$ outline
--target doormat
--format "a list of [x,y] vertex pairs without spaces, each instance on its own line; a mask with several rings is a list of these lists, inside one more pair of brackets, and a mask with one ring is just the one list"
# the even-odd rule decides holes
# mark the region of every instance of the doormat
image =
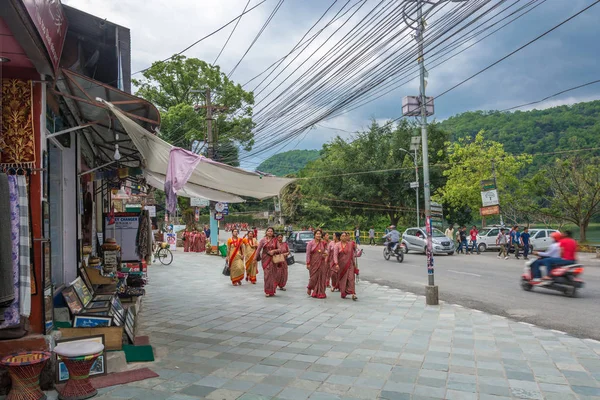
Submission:
[[150,345],[150,341],[149,336],[136,336],[135,339],[134,344],[135,346]]
[[137,346],[131,345],[123,345],[123,350],[125,354],[126,360],[128,363],[133,362],[143,362],[154,361],[154,357],[153,350],[152,346],[148,345]]
[[90,380],[94,388],[98,389],[118,385],[139,381],[147,379],[159,377],[159,374],[147,368],[143,368],[135,370],[113,373],[97,377]]

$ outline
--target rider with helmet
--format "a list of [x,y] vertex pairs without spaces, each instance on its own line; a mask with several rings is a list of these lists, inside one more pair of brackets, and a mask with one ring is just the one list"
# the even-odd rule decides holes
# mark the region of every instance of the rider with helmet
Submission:
[[[531,264],[531,270],[533,281],[537,282],[541,282],[541,275],[540,266],[544,264],[544,259],[555,259],[561,256],[561,252],[560,241],[563,235],[559,232],[554,232],[549,235],[553,242],[545,252],[539,252],[537,251],[531,252],[535,255],[539,256],[540,258]],[[549,271],[547,271],[545,275],[549,275]]]
[[567,230],[562,235],[556,231],[561,237],[557,240],[561,251],[560,255],[557,257],[550,257],[542,260],[542,265],[546,266],[547,276],[543,277],[546,279],[551,280],[550,274],[551,270],[555,267],[570,265],[576,263],[577,243],[572,237],[572,232]]
[[388,228],[390,228],[390,232],[383,236],[384,239],[389,239],[387,246],[389,251],[393,251],[400,240],[400,235],[399,231],[396,230],[396,225],[392,225]]

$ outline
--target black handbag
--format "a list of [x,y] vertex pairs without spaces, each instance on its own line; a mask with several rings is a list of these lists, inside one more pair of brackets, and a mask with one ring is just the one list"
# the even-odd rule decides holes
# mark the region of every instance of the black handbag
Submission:
[[230,268],[228,263],[226,259],[225,264],[225,266],[222,272],[222,274],[226,276],[230,276]]
[[290,266],[288,265],[293,265],[295,263],[295,259],[293,255],[291,255],[291,254],[287,256],[286,261],[287,265]]

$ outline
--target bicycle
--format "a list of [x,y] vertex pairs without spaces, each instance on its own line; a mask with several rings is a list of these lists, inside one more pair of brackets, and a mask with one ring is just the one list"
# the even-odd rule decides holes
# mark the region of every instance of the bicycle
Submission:
[[160,262],[164,265],[169,265],[172,263],[173,259],[173,255],[169,248],[168,249],[168,244],[163,242],[159,242],[156,246],[156,249],[154,253],[154,261],[158,258]]

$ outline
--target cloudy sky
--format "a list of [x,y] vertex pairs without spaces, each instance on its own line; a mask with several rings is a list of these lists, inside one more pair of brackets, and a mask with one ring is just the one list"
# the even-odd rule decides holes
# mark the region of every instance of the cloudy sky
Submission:
[[[443,119],[465,111],[483,109],[503,109],[538,100],[562,90],[599,79],[598,64],[600,52],[600,4],[587,11],[513,56],[436,100],[436,119]],[[331,5],[330,10],[309,34],[307,39],[324,27],[338,12],[349,11],[330,25],[303,51],[293,53],[277,71],[299,54],[298,58],[274,81],[274,75],[265,82],[272,83],[257,99],[256,113],[265,115],[271,105],[277,105],[276,97],[290,95],[297,87],[292,83],[305,72],[307,78],[315,75],[310,66],[329,51],[379,4],[389,2],[381,0],[288,0],[283,2],[269,24],[232,75],[234,81],[244,84],[290,51]],[[67,4],[131,29],[132,43],[132,71],[139,71],[157,60],[167,58],[240,15],[248,0],[62,0]],[[434,68],[435,62],[429,64],[428,95],[436,96],[489,65],[597,0],[583,0],[470,0],[465,4],[447,3],[427,19],[430,37],[453,7],[482,6],[479,12],[455,28],[472,21],[471,29],[487,18],[496,17],[480,27],[488,26],[504,18],[512,18],[533,6],[537,7],[479,43],[473,44],[493,29],[469,40],[449,54],[462,53]],[[242,163],[244,167],[253,168],[274,152],[296,149],[316,149],[336,135],[346,136],[367,126],[370,120],[384,121],[400,117],[403,96],[418,94],[418,80],[406,80],[405,84],[376,100],[356,109],[349,105],[341,108],[337,115],[275,146],[276,139],[294,130],[328,107],[316,106],[318,99],[310,98],[272,119],[270,125],[263,130],[256,150],[265,150],[258,154],[247,156]],[[224,72],[229,73],[238,62],[280,0],[267,0],[243,17],[218,62]],[[185,52],[186,56],[199,58],[212,63],[232,30],[233,24]],[[534,107],[541,108],[600,99],[600,83],[550,99]],[[333,74],[326,75],[324,83],[318,85],[340,98],[351,92],[342,82],[336,84]],[[371,72],[387,53],[402,51],[392,47],[384,49],[356,70],[356,74]],[[315,110],[292,126],[285,125],[285,119],[292,115],[302,115],[303,110]],[[459,34],[446,40],[444,46],[465,38]],[[252,91],[260,80],[256,80],[244,87]],[[530,3],[529,7],[510,17],[509,14]],[[250,0],[250,8],[263,0]],[[296,74],[283,81],[297,67]],[[482,19],[473,22],[473,17],[482,15]],[[395,29],[399,31],[404,28],[398,24]],[[509,19],[494,26],[498,28]],[[412,50],[415,43],[409,38]]]

